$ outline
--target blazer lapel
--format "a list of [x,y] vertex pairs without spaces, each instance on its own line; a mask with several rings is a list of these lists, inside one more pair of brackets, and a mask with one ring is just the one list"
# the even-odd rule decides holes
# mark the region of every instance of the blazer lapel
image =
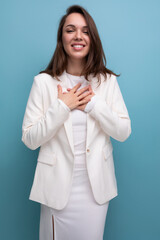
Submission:
[[71,113],[70,111],[68,119],[64,122],[64,126],[66,133],[70,146],[73,153],[74,155],[74,146],[73,139],[73,135],[72,122]]
[[[94,130],[95,124],[96,121],[95,121],[93,117],[91,117],[87,112],[87,129],[86,144],[86,148],[88,148],[90,143],[92,139],[92,134]],[[96,89],[97,85],[97,78],[92,76],[91,74],[91,80],[90,84],[92,88],[92,89],[96,95],[97,92],[97,87]]]
[[87,130],[86,143],[86,147],[87,149],[89,145],[92,138],[92,135],[95,124],[95,120],[87,113]]
[[[65,122],[64,121],[64,126],[68,140],[73,154],[74,156],[74,148],[73,137],[72,122],[71,112],[69,112],[69,116]],[[59,78],[61,82],[59,83],[62,87],[62,91],[67,91],[66,78],[65,70],[62,75]]]

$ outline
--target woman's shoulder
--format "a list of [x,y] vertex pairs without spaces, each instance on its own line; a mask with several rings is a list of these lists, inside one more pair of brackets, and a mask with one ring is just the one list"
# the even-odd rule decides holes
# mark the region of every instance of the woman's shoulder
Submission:
[[98,78],[98,76],[94,77],[93,76],[92,74],[92,81],[95,82],[100,82],[100,84],[105,85],[114,85],[117,80],[117,77],[113,74],[107,73],[103,74],[101,73],[100,73]]
[[47,73],[40,73],[36,75],[35,74],[34,78],[40,81],[44,81],[50,79],[54,80],[52,79],[56,79],[49,74]]
[[101,73],[101,79],[104,81],[108,81],[106,80],[111,81],[115,81],[116,80],[116,76],[114,74],[106,73],[105,75]]
[[34,80],[36,83],[45,86],[43,85],[48,85],[52,84],[53,85],[54,83],[57,84],[57,79],[49,74],[47,73],[40,73],[34,76]]

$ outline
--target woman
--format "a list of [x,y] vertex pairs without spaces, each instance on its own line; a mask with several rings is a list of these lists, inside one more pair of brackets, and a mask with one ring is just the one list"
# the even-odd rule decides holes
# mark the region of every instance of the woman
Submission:
[[40,229],[40,240],[90,240],[102,240],[104,231],[105,222],[109,201],[117,195],[117,187],[114,169],[112,150],[111,137],[119,141],[125,141],[131,133],[131,127],[129,115],[116,79],[117,75],[105,67],[105,58],[100,39],[94,21],[86,10],[80,6],[74,5],[67,9],[67,13],[61,19],[58,31],[57,46],[52,59],[45,71],[42,72],[35,77],[28,101],[24,117],[22,129],[22,140],[31,150],[40,147],[33,184],[29,198],[34,201],[41,203]]

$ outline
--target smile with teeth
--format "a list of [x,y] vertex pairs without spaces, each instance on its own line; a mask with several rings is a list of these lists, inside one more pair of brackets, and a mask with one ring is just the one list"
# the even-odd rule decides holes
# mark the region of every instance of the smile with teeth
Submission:
[[84,49],[82,48],[86,46],[82,45],[77,45],[79,44],[75,45],[72,45],[72,46],[75,50],[79,50]]

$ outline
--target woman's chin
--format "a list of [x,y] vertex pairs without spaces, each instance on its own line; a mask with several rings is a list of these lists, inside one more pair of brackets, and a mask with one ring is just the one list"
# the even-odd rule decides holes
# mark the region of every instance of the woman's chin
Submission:
[[71,55],[69,56],[69,60],[73,61],[77,61],[81,62],[85,60],[86,56],[87,55],[76,54],[75,55]]

